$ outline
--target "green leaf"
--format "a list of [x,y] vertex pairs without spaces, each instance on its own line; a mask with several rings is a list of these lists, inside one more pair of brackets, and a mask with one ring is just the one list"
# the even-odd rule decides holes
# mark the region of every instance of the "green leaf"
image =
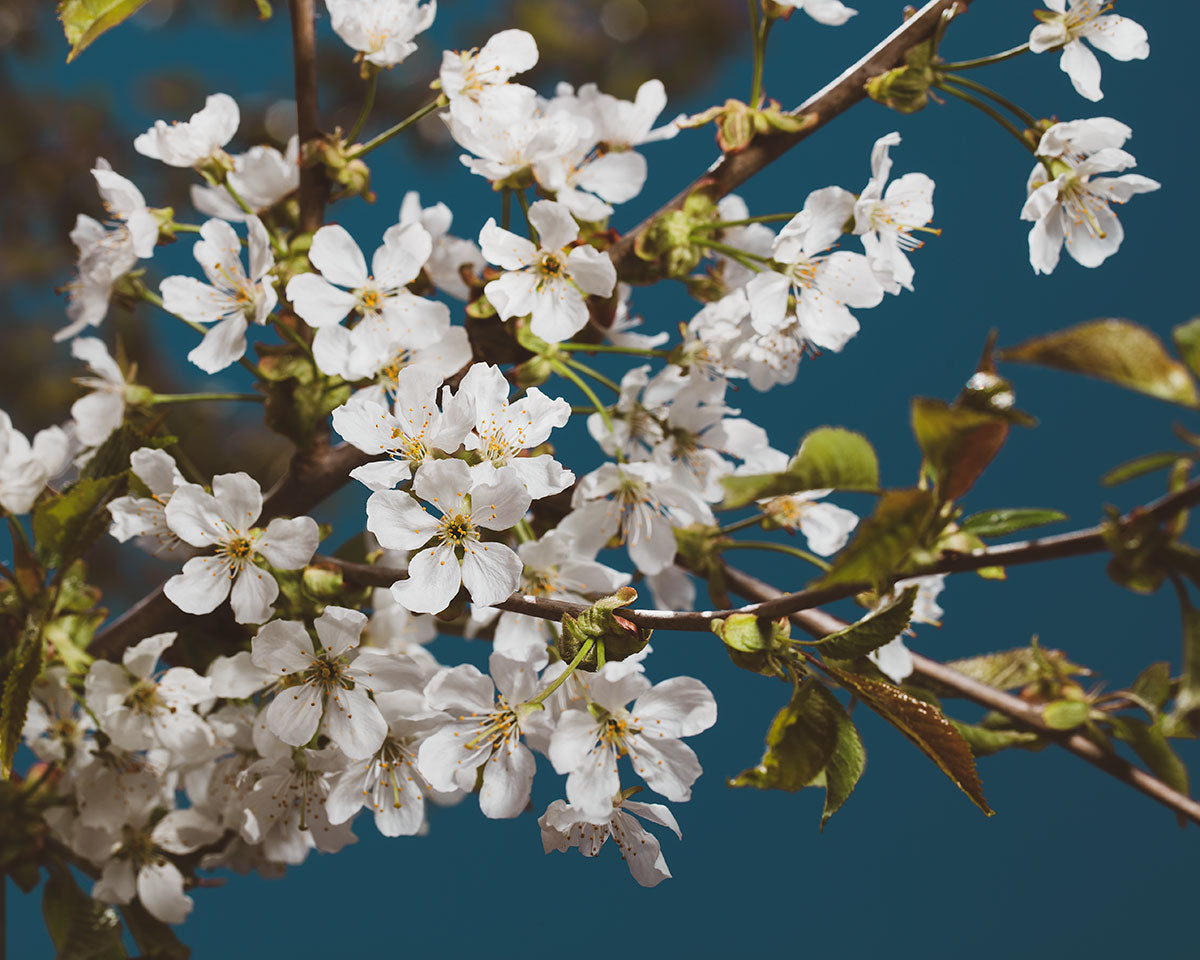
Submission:
[[1026,746],[1036,742],[1040,739],[1038,734],[1028,731],[1001,729],[992,729],[951,719],[950,721],[967,742],[976,758],[992,755],[1007,749]]
[[112,432],[98,448],[81,471],[81,477],[87,478],[108,477],[123,473],[130,468],[130,455],[139,448],[163,449],[171,446],[179,441],[175,436],[146,436],[144,432],[126,422]]
[[33,685],[42,670],[42,641],[38,622],[31,615],[26,621],[24,629],[18,642],[11,666],[4,679],[3,691],[0,695],[0,778],[7,779],[11,772],[13,759],[19,744]]
[[108,512],[103,509],[108,500],[117,495],[124,483],[124,475],[114,477],[82,478],[62,495],[39,504],[33,511],[32,525],[39,560],[47,567],[61,566],[66,561],[82,555],[107,528],[110,520]]
[[1125,320],[1104,319],[1087,322],[1047,336],[1034,338],[998,353],[1001,360],[1041,365],[1095,377],[1171,402],[1194,408],[1200,405],[1200,395],[1188,369],[1169,355],[1160,339],[1143,327]]
[[139,10],[149,0],[60,0],[58,7],[58,17],[62,24],[65,36],[71,48],[66,61],[71,61],[100,35],[123,22]]
[[267,20],[271,18],[273,14],[273,10],[271,5],[270,0],[255,0],[258,12],[258,16],[260,20]]
[[1043,719],[1048,726],[1056,730],[1071,730],[1083,725],[1089,718],[1091,710],[1090,704],[1085,701],[1064,699],[1060,699],[1045,704],[1042,710]]
[[979,512],[960,522],[960,529],[977,537],[1001,536],[1029,528],[1056,523],[1068,519],[1067,515],[1057,510],[1030,508],[1009,508]]
[[993,813],[984,797],[970,746],[936,705],[917,698],[889,683],[874,680],[827,664],[827,668],[838,682],[903,734],[920,749],[989,817]]
[[50,875],[43,890],[42,909],[47,929],[56,949],[56,960],[122,960],[128,956],[121,941],[121,924],[114,909],[94,900],[81,890],[69,870],[62,865],[51,866]]
[[1154,775],[1185,796],[1190,794],[1189,778],[1187,768],[1164,737],[1160,724],[1149,725],[1134,717],[1127,715],[1115,715],[1108,720],[1113,735],[1128,744]]
[[936,399],[918,397],[913,400],[911,412],[912,424],[916,440],[924,455],[926,467],[937,484],[942,500],[956,500],[967,492],[995,456],[1007,437],[1009,425],[1005,419],[983,411],[951,405]]
[[1194,374],[1200,375],[1200,316],[1173,328],[1172,336],[1177,352]]
[[1167,451],[1145,455],[1126,462],[1111,469],[1101,477],[1100,483],[1105,486],[1115,486],[1148,473],[1171,467],[1179,461],[1193,462],[1194,458],[1191,454]]
[[726,499],[722,507],[728,509],[739,507],[758,499],[785,495],[815,489],[834,489],[877,493],[879,486],[878,460],[871,444],[860,434],[837,427],[822,427],[809,432],[803,440],[796,455],[786,470],[780,473],[729,477],[722,480],[726,490]]
[[933,496],[927,491],[916,489],[887,491],[883,494],[872,516],[860,524],[854,538],[838,556],[831,570],[819,581],[822,586],[843,583],[861,582],[879,586],[901,567],[926,530],[934,508]]
[[920,749],[989,817],[993,813],[984,796],[969,744],[935,705],[916,698],[890,684],[863,677],[827,663],[824,667],[841,685],[903,734]]
[[1149,703],[1159,710],[1165,706],[1170,696],[1170,664],[1164,661],[1151,664],[1142,671],[1131,686],[1130,692]]
[[138,901],[134,901],[119,908],[130,931],[141,953],[141,960],[188,960],[191,954],[190,949],[179,941],[169,926],[150,915]]
[[832,695],[826,697],[817,692],[824,687],[818,682],[810,680],[797,688],[788,704],[776,715],[767,733],[765,751],[759,764],[729,781],[729,786],[798,791],[809,785],[825,769],[831,758],[839,738],[838,705]]
[[1065,677],[1073,674],[1086,673],[1084,669],[1067,661],[1060,651],[1042,649],[1037,651],[1026,647],[947,662],[945,666],[996,689],[1005,690],[1026,686],[1044,676],[1044,668],[1039,662],[1039,653],[1042,661],[1052,666],[1057,677]]
[[918,588],[914,586],[907,589],[889,606],[827,636],[814,645],[825,659],[850,660],[868,654],[896,638],[909,624]]
[[851,719],[830,691],[821,686],[821,694],[836,707],[837,733],[833,749],[825,769],[823,777],[826,791],[826,799],[821,820],[821,829],[840,808],[853,791],[865,768],[866,762],[866,752],[860,736]]
[[1182,594],[1180,598],[1183,633],[1183,649],[1182,654],[1183,668],[1176,694],[1175,707],[1171,717],[1172,725],[1186,730],[1200,710],[1200,614]]

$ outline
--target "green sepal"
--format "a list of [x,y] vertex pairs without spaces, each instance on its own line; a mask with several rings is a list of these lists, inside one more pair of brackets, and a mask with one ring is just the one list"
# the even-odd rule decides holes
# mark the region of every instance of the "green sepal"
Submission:
[[649,640],[652,631],[642,629],[630,621],[619,616],[615,611],[634,603],[639,595],[633,587],[622,587],[615,593],[596,601],[591,607],[575,616],[563,615],[563,628],[557,644],[560,655],[565,662],[572,662],[588,640],[594,641],[593,649],[580,664],[579,669],[595,670],[602,664],[599,658],[602,652],[604,662],[625,659],[641,651]]

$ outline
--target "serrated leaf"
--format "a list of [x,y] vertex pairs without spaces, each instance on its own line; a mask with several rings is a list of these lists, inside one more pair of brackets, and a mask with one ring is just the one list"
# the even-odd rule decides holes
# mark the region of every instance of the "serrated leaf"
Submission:
[[1134,717],[1127,715],[1116,715],[1109,718],[1108,722],[1113,735],[1128,744],[1154,775],[1185,796],[1190,794],[1189,775],[1186,767],[1165,738],[1159,724],[1149,725]]
[[881,586],[886,579],[899,570],[924,533],[934,509],[933,497],[928,491],[916,489],[886,491],[881,497],[874,513],[859,525],[856,535],[838,556],[832,568],[819,582],[823,586],[839,583],[860,582]]
[[122,960],[128,956],[122,943],[120,922],[113,908],[97,902],[81,890],[72,875],[65,867],[56,866],[51,868],[50,874],[43,891],[42,910],[47,929],[56,949],[56,960]]
[[36,620],[31,616],[27,619],[16,649],[11,666],[4,678],[3,689],[0,695],[0,778],[7,779],[10,775],[14,756],[21,739],[21,735],[34,683],[42,670],[42,644],[39,626]]
[[32,524],[39,561],[48,567],[56,567],[82,554],[108,528],[109,516],[102,508],[107,501],[120,492],[124,482],[123,474],[115,477],[82,478],[62,495],[39,504],[33,511]]
[[866,752],[860,736],[851,719],[830,691],[821,686],[821,693],[836,708],[837,730],[834,746],[824,771],[823,779],[826,792],[826,798],[821,820],[821,829],[841,807],[853,791],[865,768],[866,762]]
[[825,659],[852,660],[860,656],[864,656],[895,639],[909,624],[918,589],[914,586],[908,588],[890,605],[818,641],[815,646]]
[[144,433],[128,423],[124,423],[110,434],[96,450],[81,471],[80,477],[90,478],[107,477],[123,473],[130,468],[130,455],[139,448],[163,449],[177,443],[177,438],[172,436],[147,437]]
[[1025,731],[1002,729],[992,729],[951,719],[950,721],[967,742],[976,758],[992,755],[1007,749],[1026,746],[1040,740],[1039,735],[1030,731]]
[[998,452],[1007,437],[1009,425],[1005,419],[983,411],[948,404],[941,400],[917,397],[913,400],[911,411],[912,425],[917,442],[924,456],[926,467],[937,484],[943,500],[956,500],[967,492]]
[[988,816],[993,814],[983,794],[971,747],[953,725],[936,706],[911,696],[893,685],[864,677],[826,663],[825,668],[845,688],[902,733],[921,750]]
[[776,714],[766,735],[766,749],[759,764],[729,781],[730,786],[763,789],[778,789],[796,792],[811,784],[814,778],[824,770],[832,755],[838,738],[839,727],[836,711],[830,707],[829,700],[816,691],[821,684],[811,680],[797,688],[788,704]]
[[779,496],[815,489],[832,489],[869,492],[877,492],[879,488],[879,471],[877,457],[871,444],[860,434],[838,427],[821,427],[809,432],[802,441],[797,453],[786,470],[781,473],[728,477],[721,480],[727,493],[723,508],[733,509],[763,498]]
[[1007,508],[980,512],[969,517],[959,523],[960,529],[977,537],[988,537],[1005,535],[1022,530],[1068,520],[1067,515],[1057,510],[1030,508]]
[[100,35],[123,22],[145,5],[150,0],[60,0],[58,7],[58,18],[62,24],[65,36],[71,48],[66,61],[71,61]]
[[1146,474],[1171,467],[1180,460],[1191,461],[1195,458],[1191,454],[1167,451],[1145,455],[1123,463],[1111,469],[1101,477],[1100,483],[1105,486],[1115,486]]
[[1001,360],[1041,365],[1095,377],[1171,402],[1194,408],[1200,405],[1200,394],[1188,369],[1168,354],[1161,340],[1147,329],[1125,320],[1103,319],[1084,323],[1050,335],[1035,338],[998,353]]
[[1039,662],[1039,656],[1060,677],[1088,672],[1082,668],[1066,660],[1060,651],[1042,649],[1037,651],[1027,647],[946,662],[945,666],[996,689],[1005,690],[1025,686],[1042,677],[1044,668]]
[[1042,709],[1043,721],[1051,728],[1057,730],[1071,730],[1083,725],[1089,718],[1091,710],[1090,704],[1085,701],[1064,699],[1047,702]]

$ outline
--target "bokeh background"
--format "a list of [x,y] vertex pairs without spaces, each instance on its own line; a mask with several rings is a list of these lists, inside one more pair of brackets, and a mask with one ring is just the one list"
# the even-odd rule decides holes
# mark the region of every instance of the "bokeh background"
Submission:
[[[650,949],[705,957],[750,952],[996,958],[1186,952],[1193,938],[1198,840],[1153,803],[1061,751],[1007,753],[980,762],[986,793],[998,815],[988,820],[897,732],[857,710],[870,761],[856,794],[819,834],[820,790],[795,795],[729,790],[723,780],[757,761],[768,720],[787,697],[783,685],[733,669],[713,637],[678,634],[656,636],[651,678],[687,673],[705,680],[720,703],[719,724],[693,742],[706,769],[689,804],[676,806],[685,840],[663,839],[673,880],[643,891],[611,849],[594,862],[572,853],[543,856],[535,818],[562,789],[547,765],[534,787],[533,812],[513,821],[484,821],[474,800],[432,814],[428,837],[385,841],[361,818],[358,843],[334,858],[316,854],[281,881],[231,876],[226,887],[194,891],[197,909],[180,934],[198,956],[519,956],[541,951],[589,958]],[[796,384],[762,397],[743,387],[732,401],[768,427],[775,445],[790,450],[807,429],[830,422],[865,432],[878,447],[886,485],[911,484],[919,461],[907,420],[913,394],[951,398],[970,374],[990,328],[1006,343],[1099,316],[1129,317],[1165,335],[1195,311],[1196,218],[1193,50],[1200,9],[1168,0],[1123,1],[1119,9],[1149,29],[1151,60],[1120,65],[1103,56],[1105,100],[1093,106],[1076,95],[1051,54],[975,72],[1039,116],[1114,116],[1135,127],[1128,147],[1164,188],[1122,209],[1126,246],[1100,270],[1086,271],[1066,258],[1052,277],[1034,277],[1026,257],[1026,225],[1018,220],[1030,160],[1002,130],[956,101],[907,118],[866,102],[787,155],[741,191],[755,213],[798,209],[809,190],[830,184],[861,190],[873,140],[896,128],[895,173],[921,169],[937,181],[935,223],[945,231],[916,255],[916,291],[859,314],[864,330],[842,353],[804,364]],[[5,0],[0,12],[0,401],[26,433],[64,418],[79,370],[49,335],[63,323],[63,301],[51,291],[70,278],[69,229],[77,211],[103,215],[88,169],[99,154],[140,185],[149,202],[197,223],[185,200],[189,176],[136,156],[131,138],[157,118],[186,118],[210,92],[227,91],[242,104],[242,126],[230,149],[286,140],[292,128],[290,44],[285,4],[261,24],[251,0],[154,0],[130,23],[101,39],[70,66],[47,2]],[[652,75],[667,83],[670,116],[748,94],[750,63],[742,0],[462,0],[444,3],[417,56],[384,76],[370,134],[421,103],[443,48],[478,46],[496,29],[521,25],[537,36],[543,62],[526,80],[548,94],[559,78],[627,96]],[[920,628],[913,649],[944,659],[1027,644],[1032,634],[1098,671],[1096,682],[1119,689],[1154,659],[1179,667],[1179,617],[1170,591],[1138,598],[1108,583],[1101,557],[1014,569],[1003,584],[960,575],[944,593],[945,626]],[[1035,369],[1010,367],[1021,405],[1042,422],[1017,434],[965,502],[968,510],[1014,506],[1059,507],[1080,527],[1096,521],[1106,501],[1125,508],[1161,493],[1159,477],[1105,491],[1096,479],[1114,463],[1174,444],[1170,427],[1187,413],[1104,384]],[[372,156],[375,205],[352,199],[329,210],[369,251],[393,221],[405,190],[452,205],[456,234],[470,236],[499,208],[495,194],[460,166],[435,117]],[[772,33],[765,91],[790,106],[827,81],[900,21],[900,3],[859,0],[860,15],[836,30],[798,16]],[[113,311],[100,333],[123,346],[156,390],[244,388],[240,368],[208,381],[183,359],[193,335],[163,314]],[[266,485],[281,472],[289,448],[254,422],[192,407],[169,422],[206,473],[245,468]],[[716,155],[709,130],[645,148],[652,172],[641,197],[619,209],[613,225],[626,230],[700,172]],[[1019,44],[1033,24],[1030,5],[978,0],[942,47],[947,58],[971,58]],[[321,17],[322,125],[351,125],[359,105],[358,71]],[[172,572],[131,552],[116,551],[97,560],[109,605],[119,609]],[[8,944],[13,958],[50,957],[37,897],[8,890]],[[674,330],[697,306],[675,287],[635,293],[648,330]],[[362,491],[349,487],[317,515],[336,522],[339,543],[361,524]],[[193,270],[189,237],[155,256],[152,277]],[[752,568],[787,590],[809,574],[775,558]],[[444,637],[434,649],[443,662],[483,658],[482,646]],[[578,425],[562,459],[585,467],[598,456]]]

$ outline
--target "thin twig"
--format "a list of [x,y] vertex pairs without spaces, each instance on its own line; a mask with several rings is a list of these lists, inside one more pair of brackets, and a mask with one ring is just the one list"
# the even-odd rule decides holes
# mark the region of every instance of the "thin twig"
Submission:
[[[321,137],[318,112],[315,23],[315,0],[289,0],[292,28],[295,94],[297,109],[298,133],[303,155],[303,147]],[[300,229],[305,232],[313,232],[321,226],[328,189],[327,180],[321,167],[302,164],[300,171]]]

